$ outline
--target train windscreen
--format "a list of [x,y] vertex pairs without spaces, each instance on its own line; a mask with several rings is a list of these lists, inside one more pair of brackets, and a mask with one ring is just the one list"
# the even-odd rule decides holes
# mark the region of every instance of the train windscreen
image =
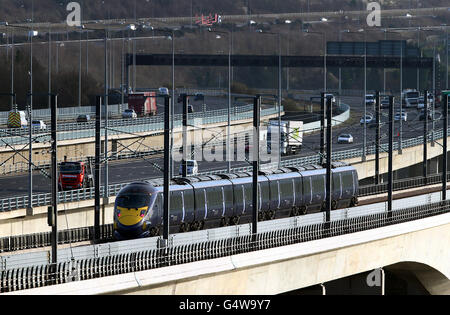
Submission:
[[116,201],[116,206],[117,206],[130,209],[131,208],[139,208],[144,207],[149,205],[150,201],[151,195],[147,194],[129,194],[125,195],[117,196]]

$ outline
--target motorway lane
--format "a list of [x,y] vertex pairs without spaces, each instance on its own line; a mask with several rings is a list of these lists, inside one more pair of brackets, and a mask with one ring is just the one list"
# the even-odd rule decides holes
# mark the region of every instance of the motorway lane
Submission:
[[[163,173],[149,163],[151,162],[163,167],[163,160],[161,156],[155,156],[150,158],[134,160],[114,161],[109,163],[109,184],[162,177]],[[352,115],[356,115],[357,123],[353,125],[345,126],[340,126],[333,128],[333,151],[338,151],[358,148],[362,148],[363,138],[363,127],[359,123],[359,119],[363,113],[359,98],[346,98],[343,102],[351,105]],[[0,177],[0,198],[7,198],[15,196],[23,196],[28,194],[28,174],[12,175]],[[403,139],[415,137],[419,136],[423,134],[423,121],[419,121],[418,116],[418,112],[415,108],[407,109],[408,115],[408,121],[403,123]],[[304,142],[302,150],[298,156],[283,157],[283,160],[316,154],[319,152],[320,137],[320,133],[317,132],[313,134],[304,136]],[[50,180],[38,172],[35,172],[33,178],[33,193],[46,193],[51,191],[51,185]],[[205,162],[199,161],[199,171],[202,172],[227,168],[227,162]],[[387,136],[388,124],[387,109],[383,109],[382,122],[385,124],[381,127],[382,143],[387,143]],[[354,138],[354,144],[337,144],[337,137],[342,133],[351,133]],[[367,145],[372,145],[375,141],[375,128],[367,128]],[[233,162],[231,167],[237,167],[248,166],[251,164],[245,162]],[[175,163],[175,173],[178,173],[180,163]],[[395,122],[395,134],[397,134],[399,123]],[[438,120],[435,127],[440,128],[441,124]],[[431,130],[432,125],[430,121],[428,129]],[[398,141],[395,136],[394,141]]]
[[[162,168],[163,166],[163,156],[146,159],[134,159],[109,162],[109,184],[113,184],[125,182],[139,181],[154,178],[162,178],[163,174],[158,168],[152,165],[152,162]],[[8,198],[18,196],[24,196],[28,194],[28,173],[12,176],[4,176],[0,177],[0,198]],[[33,194],[46,193],[51,192],[51,184],[50,179],[38,172],[33,172]],[[199,161],[199,172],[203,172],[226,169],[228,164],[227,162],[213,162]],[[233,161],[231,167],[238,167],[251,166],[247,161]],[[175,161],[174,168],[175,175],[178,175],[179,168],[181,163]],[[102,167],[101,172],[101,178],[103,178],[104,171]],[[284,159],[299,157],[297,156],[291,156]]]

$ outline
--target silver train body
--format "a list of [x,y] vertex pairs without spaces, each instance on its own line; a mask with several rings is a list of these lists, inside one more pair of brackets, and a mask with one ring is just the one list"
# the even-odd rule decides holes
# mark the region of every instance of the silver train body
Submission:
[[[240,173],[182,178],[172,179],[170,189],[170,219],[169,223],[171,233],[183,232],[251,222],[252,216],[252,176],[250,172]],[[268,172],[260,172],[259,179],[259,202],[258,217],[259,221],[306,214],[325,210],[326,169],[320,166],[312,165],[305,167],[291,167]],[[163,227],[163,183],[160,179],[146,182],[132,183],[123,188],[117,195],[114,210],[114,237],[118,240],[160,235]],[[351,166],[334,164],[332,171],[332,209],[356,206],[358,202],[358,177],[355,168]]]

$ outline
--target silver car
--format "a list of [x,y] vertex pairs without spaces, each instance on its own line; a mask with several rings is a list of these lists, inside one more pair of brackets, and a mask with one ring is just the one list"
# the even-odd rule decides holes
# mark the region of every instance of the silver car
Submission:
[[338,143],[345,143],[350,144],[348,143],[353,143],[354,140],[351,134],[343,134],[339,135],[338,139]]

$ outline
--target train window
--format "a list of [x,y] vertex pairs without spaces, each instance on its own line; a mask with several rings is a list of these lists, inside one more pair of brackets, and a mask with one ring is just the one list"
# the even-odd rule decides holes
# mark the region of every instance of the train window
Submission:
[[353,177],[351,172],[345,172],[341,174],[342,176],[342,184],[343,190],[353,193]]
[[163,198],[161,193],[159,193],[156,195],[156,199],[153,206],[153,211],[156,217],[162,217],[163,205]]
[[252,184],[250,183],[244,185],[245,193],[245,198],[246,210],[247,212],[252,210],[252,208],[253,202],[252,204],[253,199],[252,188]]
[[282,207],[286,207],[291,205],[293,199],[294,193],[293,188],[293,181],[294,180],[290,179],[279,180],[280,191],[280,195],[282,202]]
[[185,211],[188,212],[188,211],[191,212],[194,210],[194,194],[193,190],[189,189],[191,190],[185,190],[184,193],[184,201]]
[[236,214],[242,212],[244,208],[244,199],[243,186],[241,185],[236,185],[234,188],[234,198],[235,208]]
[[124,194],[126,195],[121,195],[116,198],[116,206],[127,208],[140,208],[145,206],[149,206],[150,200],[151,195],[147,194]]
[[228,186],[224,186],[224,187],[225,205],[227,210],[226,210],[227,212],[232,210],[233,204],[233,187],[230,185],[226,185]]
[[333,198],[335,199],[339,199],[342,197],[341,186],[341,178],[340,173],[333,173],[332,176],[332,190],[334,195]]
[[270,197],[269,182],[263,182],[259,184],[260,186],[260,191],[261,209],[266,210],[270,209],[269,208]]
[[170,210],[173,211],[179,212],[183,210],[183,201],[181,191],[177,191],[175,192],[171,192],[170,205]]
[[293,195],[293,184],[292,179],[284,179],[286,180],[281,180],[279,183],[282,198],[292,197]]
[[280,203],[279,185],[278,180],[271,180],[270,183],[270,196],[271,202],[270,207],[271,209],[275,209],[279,207]]
[[325,190],[325,177],[326,176],[322,175],[311,176],[312,184],[312,189],[314,194],[321,193],[323,193]]
[[208,211],[213,210],[219,210],[222,214],[223,206],[223,198],[222,191],[220,187],[213,187],[211,188],[207,188],[207,197]]
[[312,202],[312,196],[311,194],[312,190],[311,177],[309,176],[307,177],[303,177],[303,182],[302,189],[303,187],[303,192],[302,194],[303,198],[302,202],[308,204]]
[[196,211],[196,215],[198,220],[203,220],[201,219],[206,218],[206,212],[205,207],[206,202],[205,201],[206,199],[205,190],[201,188],[196,188],[195,191]]

